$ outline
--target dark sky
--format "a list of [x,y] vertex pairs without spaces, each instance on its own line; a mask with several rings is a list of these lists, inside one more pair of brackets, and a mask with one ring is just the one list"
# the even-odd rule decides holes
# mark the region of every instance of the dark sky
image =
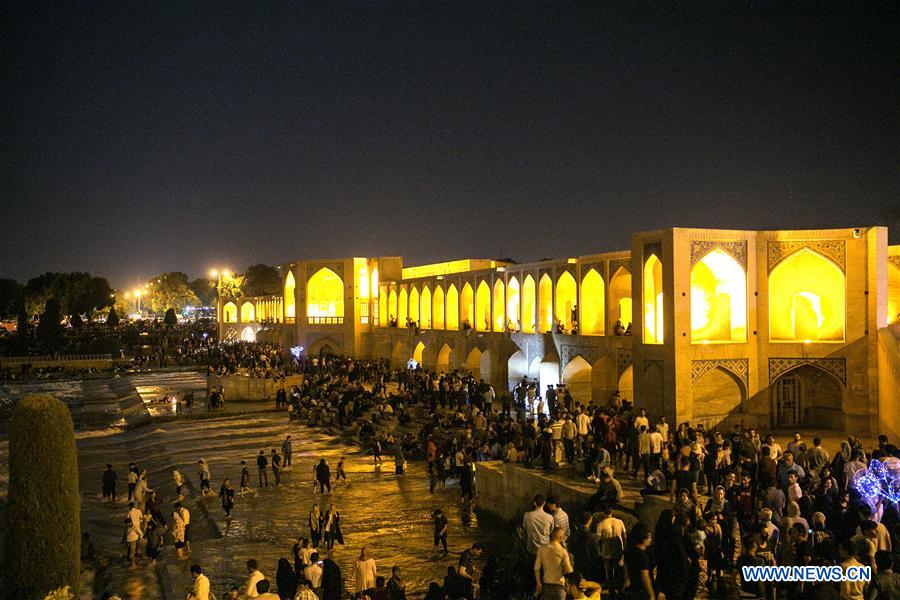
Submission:
[[243,267],[307,257],[399,254],[410,264],[471,256],[529,260],[627,248],[631,232],[672,226],[772,229],[887,224],[900,205],[900,23],[896,3],[859,2],[840,6],[724,2],[547,4],[397,3],[216,4],[172,2],[47,5],[17,1],[2,9],[2,214],[0,274],[24,280],[45,271],[88,270],[124,287],[168,269],[200,275],[212,266]]

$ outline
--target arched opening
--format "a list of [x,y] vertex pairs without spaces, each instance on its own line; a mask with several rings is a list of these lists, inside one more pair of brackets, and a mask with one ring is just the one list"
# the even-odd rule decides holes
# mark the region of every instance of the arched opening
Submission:
[[538,332],[543,333],[551,331],[553,320],[553,313],[552,306],[553,302],[552,295],[552,281],[546,273],[541,276],[538,288],[539,313],[538,318]]
[[579,333],[590,335],[605,335],[605,302],[604,283],[602,277],[593,267],[582,279],[581,292],[581,301],[579,307]]
[[618,384],[617,389],[619,392],[619,396],[622,401],[627,400],[633,402],[634,398],[633,366],[629,365],[621,374],[618,379]]
[[[378,302],[379,312],[379,323],[381,327],[387,327],[389,323],[388,315],[390,310],[396,310],[390,306],[390,297],[387,291],[387,286],[382,285],[379,289],[379,298]],[[396,312],[391,312],[392,317]],[[394,295],[394,301],[396,301],[396,295]]]
[[747,303],[746,298],[746,278],[743,268],[733,257],[719,248],[710,252],[692,268],[690,277],[691,303],[691,342],[746,342]]
[[427,329],[431,329],[432,325],[432,304],[431,306],[432,300],[431,293],[429,287],[426,285],[423,289],[421,296],[421,312],[420,314],[421,320],[420,327]]
[[339,324],[343,322],[344,312],[344,292],[342,279],[333,271],[327,268],[321,268],[307,281],[307,316],[310,324]]
[[451,348],[448,344],[444,343],[438,352],[436,365],[438,373],[445,373],[450,371],[450,362]]
[[496,332],[501,332],[505,330],[505,287],[502,280],[498,279],[494,283],[493,298],[493,330]]
[[643,278],[644,333],[644,344],[662,344],[664,340],[663,319],[663,302],[662,269],[661,262],[656,255],[651,255],[647,260],[644,267]]
[[424,344],[420,340],[415,347],[411,358],[418,364],[416,365],[421,365],[422,363],[423,352],[425,348]]
[[806,364],[791,370],[781,375],[771,386],[774,424],[778,426],[812,425],[836,429],[845,429],[845,422],[843,408],[843,387],[840,381],[832,374],[814,365]]
[[473,348],[468,355],[466,360],[465,367],[466,371],[470,373],[475,379],[480,379],[480,373],[482,352],[477,348]]
[[388,322],[398,317],[398,299],[397,295],[396,290],[392,288],[389,292],[388,297]]
[[223,323],[237,323],[237,308],[236,304],[232,302],[227,302],[223,307]]
[[508,380],[508,390],[514,389],[522,379],[528,375],[528,364],[526,356],[521,350],[517,350],[507,361]]
[[296,315],[296,305],[295,292],[296,282],[292,271],[288,271],[284,285],[284,318],[286,323],[290,319],[294,319]]
[[368,299],[370,292],[370,283],[367,264],[363,264],[360,268],[358,274],[359,297],[362,299]]
[[539,367],[539,384],[538,393],[544,400],[544,412],[549,415],[549,408],[546,401],[546,391],[548,385],[557,386],[560,382],[560,366],[558,357],[554,351],[551,355],[547,355],[542,358]]
[[243,329],[241,333],[241,340],[245,342],[256,342],[256,333],[252,327],[248,326]]
[[526,275],[523,281],[522,292],[522,333],[534,333],[537,329],[537,316],[535,312],[536,302],[536,291],[534,278],[530,275]]
[[890,263],[888,265],[888,308],[887,323],[890,324],[900,322],[900,267]]
[[742,381],[730,371],[720,368],[714,368],[703,375],[693,384],[692,393],[693,418],[690,423],[702,423],[707,430],[711,430],[724,424],[730,414],[740,411],[745,397],[744,387]]
[[491,297],[490,290],[486,282],[482,280],[478,285],[475,298],[476,305],[476,309],[475,313],[476,317],[475,322],[476,330],[485,332],[490,331],[491,319]]
[[568,271],[564,271],[557,280],[555,298],[555,311],[557,320],[564,328],[567,332],[571,332],[574,326],[573,317],[573,312],[576,308],[577,302],[577,285],[575,279]]
[[459,308],[459,295],[454,284],[451,284],[448,289],[446,299],[446,330],[459,330],[459,317],[460,313]]
[[246,323],[251,322],[255,320],[255,307],[253,303],[246,301],[241,306],[241,322]]
[[403,328],[407,327],[408,307],[408,302],[407,291],[404,286],[400,291],[398,299],[398,309],[397,318],[399,327]]
[[411,287],[409,294],[409,318],[411,322],[420,325],[420,316],[419,293],[417,287]]
[[563,371],[562,376],[563,382],[571,394],[574,401],[582,404],[583,406],[591,404],[592,398],[591,388],[592,374],[592,367],[585,359],[580,356],[576,356],[569,361]]
[[463,286],[460,300],[461,318],[461,324],[463,328],[473,328],[475,319],[475,308],[474,295],[472,287],[467,281]]
[[665,414],[663,410],[664,394],[664,375],[662,365],[658,362],[654,362],[645,366],[643,381],[643,393],[639,395],[633,395],[636,408],[645,408],[650,415],[654,414],[658,415]]
[[404,368],[406,365],[407,358],[404,351],[404,346],[400,341],[396,341],[392,347],[391,356],[391,364],[392,368]]
[[769,310],[770,338],[774,341],[842,341],[844,337],[845,309],[845,276],[834,263],[814,251],[804,248],[780,262],[769,275]]
[[519,283],[516,277],[511,277],[507,287],[506,314],[508,328],[512,331],[518,331],[520,328],[519,320],[520,300],[520,288]]
[[432,316],[433,328],[437,330],[443,330],[445,327],[445,306],[443,289],[439,286],[437,286],[434,292],[432,302]]
[[379,273],[377,267],[373,267],[370,279],[371,281],[371,292],[374,299],[379,299]]
[[611,279],[610,286],[610,309],[612,313],[612,317],[621,323],[623,328],[627,329],[632,322],[632,280],[631,273],[624,267],[619,267],[616,271]]

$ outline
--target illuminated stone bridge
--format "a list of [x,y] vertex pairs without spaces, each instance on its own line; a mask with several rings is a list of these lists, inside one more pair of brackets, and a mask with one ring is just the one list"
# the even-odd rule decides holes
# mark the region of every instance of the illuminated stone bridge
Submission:
[[564,382],[578,401],[604,404],[615,391],[654,414],[665,414],[672,422],[701,422],[708,426],[799,427],[805,423],[868,434],[884,432],[900,438],[897,373],[900,357],[895,334],[879,338],[878,331],[896,329],[900,304],[900,246],[889,246],[885,227],[855,229],[791,231],[744,231],[676,228],[633,234],[630,250],[519,264],[483,259],[469,259],[404,268],[400,257],[302,260],[282,265],[284,287],[282,295],[242,298],[219,305],[220,325],[224,338],[279,341],[314,356],[323,353],[389,358],[394,366],[403,366],[411,359],[438,372],[463,368],[504,391],[525,375],[545,386]]

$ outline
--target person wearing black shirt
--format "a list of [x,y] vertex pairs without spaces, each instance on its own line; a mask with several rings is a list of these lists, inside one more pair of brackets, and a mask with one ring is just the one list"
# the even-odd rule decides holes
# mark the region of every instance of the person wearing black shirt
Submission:
[[654,588],[653,571],[653,561],[648,550],[652,541],[652,537],[648,528],[643,523],[637,523],[628,534],[629,545],[624,555],[625,563],[629,578],[629,586],[626,592],[626,597],[637,599],[656,599]]
[[102,476],[103,499],[110,501],[115,502],[116,496],[115,487],[117,479],[117,476],[111,464],[107,464]]
[[654,536],[655,542],[655,555],[657,566],[656,580],[655,585],[669,598],[678,599],[683,598],[687,590],[690,561],[684,543],[682,534],[675,525],[675,516],[672,509],[665,509],[661,513],[657,523]]
[[751,581],[744,579],[742,572],[743,566],[765,566],[767,561],[755,554],[759,545],[759,540],[758,536],[754,534],[744,536],[742,543],[743,550],[741,555],[736,562],[735,575],[739,589],[740,598],[745,599],[757,599],[766,597],[765,584],[760,581]]
[[316,479],[317,481],[320,493],[325,493],[327,487],[327,492],[331,493],[330,474],[330,469],[323,457],[315,468]]
[[268,482],[267,471],[268,461],[264,454],[264,450],[260,450],[259,454],[257,458],[257,464],[259,472],[259,487],[268,487]]
[[438,546],[440,543],[443,547],[443,553],[448,555],[447,534],[449,522],[441,509],[437,509],[433,511],[434,531],[434,539],[432,555],[436,556],[438,551]]

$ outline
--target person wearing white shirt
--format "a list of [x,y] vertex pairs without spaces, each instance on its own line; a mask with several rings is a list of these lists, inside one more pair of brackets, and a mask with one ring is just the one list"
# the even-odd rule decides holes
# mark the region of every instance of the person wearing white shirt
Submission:
[[649,424],[649,419],[647,418],[645,409],[640,409],[639,414],[634,420],[635,427],[639,432],[642,425],[650,429]]
[[195,564],[190,567],[191,574],[194,579],[194,582],[192,590],[187,596],[187,600],[209,600],[210,588],[210,581],[202,572],[202,566]]
[[319,563],[320,558],[318,553],[313,553],[310,558],[311,563],[303,569],[303,576],[310,582],[310,586],[317,596],[321,596],[321,583],[323,570]]
[[130,520],[134,527],[138,532],[142,532],[142,528],[143,514],[138,508],[136,508],[133,502],[130,502],[127,517]]
[[540,596],[547,600],[565,600],[566,596],[565,585],[565,575],[571,573],[573,569],[568,551],[563,547],[562,540],[565,532],[559,528],[552,532],[549,543],[539,547],[534,565],[534,573],[536,584],[535,597]]
[[623,521],[613,516],[613,511],[609,506],[603,509],[603,518],[597,526],[597,533],[600,539],[600,554],[603,560],[604,570],[607,580],[613,589],[621,589],[624,582],[623,561],[627,539],[626,528]]
[[554,525],[553,517],[544,510],[545,500],[544,495],[538,494],[533,499],[534,510],[525,513],[523,517],[523,525],[527,538],[526,548],[528,553],[534,557],[537,553],[538,549],[549,542],[549,537],[553,529]]
[[260,594],[257,590],[257,583],[265,579],[265,576],[258,570],[258,562],[254,559],[249,559],[246,564],[249,575],[244,588],[244,595],[251,598],[255,598]]

